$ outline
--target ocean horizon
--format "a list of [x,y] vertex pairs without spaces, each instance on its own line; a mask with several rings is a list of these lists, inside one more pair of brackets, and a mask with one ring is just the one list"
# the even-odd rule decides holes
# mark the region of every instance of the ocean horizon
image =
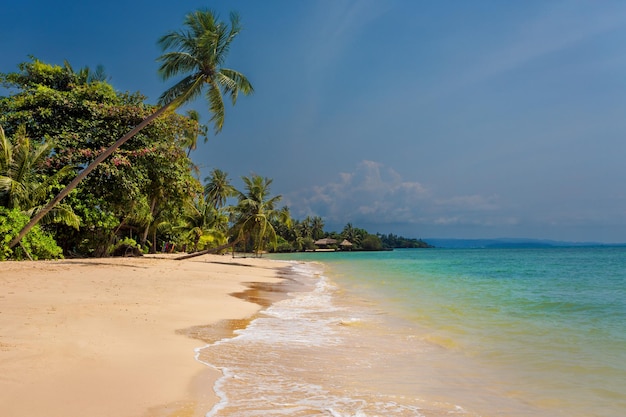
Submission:
[[626,267],[626,247],[571,247],[565,248],[451,249],[404,249],[385,252],[335,252],[271,255],[272,259],[289,261],[295,278],[308,288],[272,305],[235,336],[200,350],[200,359],[225,373],[215,389],[222,400],[208,416],[266,415],[366,417],[379,416],[441,416],[445,415],[526,417],[583,416],[611,417],[622,414],[626,407]]

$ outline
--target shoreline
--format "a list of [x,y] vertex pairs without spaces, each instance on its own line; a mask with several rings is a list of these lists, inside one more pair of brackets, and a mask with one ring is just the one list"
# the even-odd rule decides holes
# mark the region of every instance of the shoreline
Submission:
[[134,258],[77,259],[56,261],[4,262],[0,266],[0,410],[14,417],[30,417],[34,415],[115,417],[204,416],[218,400],[212,388],[221,373],[197,361],[194,353],[202,344],[228,337],[236,329],[245,327],[261,309],[286,296],[294,281],[290,279],[285,264],[268,259],[234,258],[224,255],[207,255],[179,262],[160,255]]

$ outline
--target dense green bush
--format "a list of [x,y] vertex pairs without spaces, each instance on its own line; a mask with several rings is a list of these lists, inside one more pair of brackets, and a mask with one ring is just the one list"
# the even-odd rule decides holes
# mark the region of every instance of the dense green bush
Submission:
[[293,252],[295,250],[294,249],[290,243],[284,238],[280,236],[277,236],[277,243],[275,248],[270,248],[271,253],[272,252],[281,253]]
[[138,244],[134,239],[126,237],[118,242],[110,248],[110,254],[114,256],[142,256],[141,245]]
[[383,249],[383,245],[381,240],[378,236],[374,235],[368,235],[362,240],[361,244],[361,248],[364,250],[371,251],[379,251]]
[[0,242],[0,260],[14,259],[15,260],[23,260],[28,258],[27,251],[34,260],[41,259],[56,259],[63,258],[62,250],[51,235],[45,232],[37,225],[21,240],[21,244],[10,250],[9,243],[19,232],[29,219],[27,215],[16,209],[8,209],[4,207],[0,207],[0,236],[4,236]]

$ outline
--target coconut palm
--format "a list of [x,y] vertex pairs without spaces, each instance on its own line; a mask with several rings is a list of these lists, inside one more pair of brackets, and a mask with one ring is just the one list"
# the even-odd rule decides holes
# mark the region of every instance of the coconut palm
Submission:
[[232,197],[237,195],[236,189],[231,184],[227,173],[219,169],[214,169],[205,180],[206,184],[204,188],[204,195],[206,200],[213,208],[218,209],[224,206],[228,197]]
[[65,73],[67,74],[69,79],[73,79],[80,84],[90,84],[96,82],[102,82],[106,81],[108,77],[102,65],[98,65],[94,71],[90,67],[86,66],[82,68],[77,72],[73,69],[69,62],[66,60],[64,64]]
[[197,149],[197,142],[199,136],[203,136],[206,144],[207,138],[207,127],[201,124],[200,123],[200,114],[195,110],[188,110],[186,113],[187,117],[194,123],[191,128],[185,130],[185,135],[183,139],[183,146],[187,148],[187,156],[189,157],[191,151]]
[[277,243],[277,237],[275,229],[272,225],[272,221],[281,219],[281,215],[284,216],[285,210],[277,210],[275,206],[283,196],[279,196],[269,197],[271,181],[273,180],[256,175],[250,177],[242,177],[245,184],[245,192],[238,192],[238,205],[234,208],[236,215],[234,229],[239,241],[250,236],[253,241],[255,253],[259,254],[264,248],[266,240],[268,239],[275,248]]
[[299,230],[302,236],[306,238],[312,238],[313,231],[312,226],[312,220],[310,216],[306,216],[304,220],[299,224]]
[[[39,171],[53,148],[53,144],[49,142],[33,148],[29,139],[25,134],[25,130],[22,126],[17,130],[14,146],[4,134],[4,130],[0,126],[0,205],[13,209],[19,209],[30,216],[41,209],[41,204],[47,196],[49,188],[73,171],[73,167],[67,166],[50,176],[44,176]],[[47,222],[60,222],[75,227],[79,226],[80,220],[69,206],[59,205],[45,217]]]
[[315,240],[322,238],[324,235],[324,222],[322,218],[318,216],[316,216],[311,219],[312,238]]
[[341,237],[345,239],[354,244],[360,244],[361,240],[361,234],[358,229],[353,226],[352,223],[347,223],[343,230],[342,229]]
[[200,241],[201,237],[206,236],[211,236],[218,244],[222,244],[226,239],[226,235],[228,220],[228,216],[221,211],[214,208],[203,199],[199,197],[191,204],[188,207],[182,218],[185,224],[182,228],[193,243],[193,252],[196,252]]
[[238,71],[221,67],[225,61],[232,42],[241,30],[238,14],[230,13],[230,24],[218,21],[215,14],[208,10],[198,10],[186,16],[183,30],[169,33],[158,40],[163,51],[168,51],[158,58],[160,63],[159,74],[165,80],[181,75],[185,75],[183,79],[164,92],[159,100],[160,108],[141,122],[128,133],[95,158],[93,162],[78,174],[73,181],[46,205],[43,209],[39,211],[10,243],[10,248],[14,247],[29,230],[58,203],[72,191],[93,169],[127,141],[162,114],[194,99],[207,87],[206,95],[216,134],[220,132],[223,126],[225,113],[223,95],[229,95],[234,105],[240,92],[246,95],[253,93],[253,87],[246,77]]
[[187,16],[185,23],[187,30],[178,32],[171,32],[162,37],[158,43],[165,49],[174,49],[160,56],[157,61],[163,62],[158,71],[165,80],[180,74],[189,74],[180,81],[161,95],[160,104],[175,102],[179,103],[186,102],[200,95],[207,86],[206,95],[212,116],[210,120],[214,123],[215,133],[221,131],[224,122],[225,110],[223,99],[223,94],[228,94],[235,105],[239,92],[249,94],[253,92],[252,86],[246,77],[240,72],[221,67],[229,51],[231,43],[241,30],[240,20],[237,13],[230,13],[230,25],[217,21],[213,13],[209,11],[197,11]]

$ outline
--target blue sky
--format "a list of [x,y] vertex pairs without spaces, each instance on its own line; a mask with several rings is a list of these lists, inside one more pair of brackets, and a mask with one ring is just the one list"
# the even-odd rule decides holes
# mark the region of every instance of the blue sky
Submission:
[[[186,12],[209,6],[226,19],[231,10],[239,11],[245,29],[235,41],[226,66],[243,71],[253,83],[256,93],[227,109],[225,129],[192,155],[205,177],[212,168],[224,169],[239,187],[241,176],[253,173],[273,178],[272,192],[282,195],[295,217],[322,215],[329,230],[339,230],[348,222],[372,232],[392,232],[411,237],[446,237],[469,238],[523,237],[579,241],[626,242],[626,1],[494,1],[342,0],[118,1],[24,1],[14,3],[0,26],[0,73],[13,71],[31,55],[50,63],[70,62],[75,68],[102,64],[117,90],[142,92],[153,103],[170,84],[157,78],[158,37],[181,26]],[[192,104],[208,122],[209,114],[201,99]]]

